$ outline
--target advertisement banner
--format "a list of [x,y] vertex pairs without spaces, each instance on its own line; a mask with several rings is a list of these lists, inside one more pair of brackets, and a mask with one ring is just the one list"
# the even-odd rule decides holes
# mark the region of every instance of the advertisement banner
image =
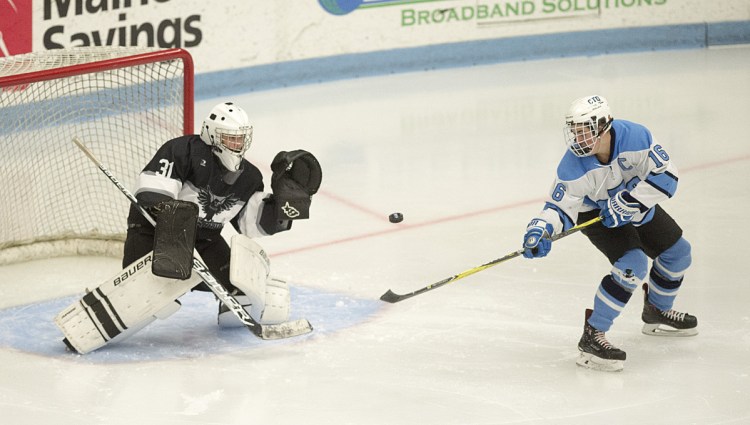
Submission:
[[480,0],[225,0],[208,2],[204,0],[0,0],[0,57],[40,50],[88,46],[130,46],[163,48],[180,47],[189,50],[194,57],[198,73],[333,56],[472,41],[500,39],[528,35],[550,34],[603,29],[729,21],[750,21],[750,9],[746,0],[521,0],[514,1]]

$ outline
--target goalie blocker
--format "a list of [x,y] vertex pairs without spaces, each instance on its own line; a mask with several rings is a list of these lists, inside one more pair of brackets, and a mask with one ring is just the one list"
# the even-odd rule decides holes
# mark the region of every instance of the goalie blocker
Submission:
[[191,278],[193,254],[196,238],[199,209],[195,203],[181,200],[170,200],[159,203],[156,207],[158,210],[154,232],[154,237],[152,271],[154,275],[174,279],[186,279]]

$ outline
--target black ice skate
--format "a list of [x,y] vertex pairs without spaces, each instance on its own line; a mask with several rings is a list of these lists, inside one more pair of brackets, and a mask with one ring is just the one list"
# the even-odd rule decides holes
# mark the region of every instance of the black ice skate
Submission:
[[626,357],[625,352],[611,345],[607,340],[604,333],[594,328],[587,322],[592,313],[592,309],[587,309],[585,314],[584,331],[578,345],[580,353],[579,357],[576,363],[580,366],[592,369],[604,371],[622,371]]
[[697,325],[697,318],[689,314],[678,312],[672,309],[666,311],[662,311],[648,301],[648,284],[643,284],[644,296],[644,307],[642,315],[642,319],[645,323],[642,328],[642,332],[647,335],[660,336],[692,336],[698,334]]

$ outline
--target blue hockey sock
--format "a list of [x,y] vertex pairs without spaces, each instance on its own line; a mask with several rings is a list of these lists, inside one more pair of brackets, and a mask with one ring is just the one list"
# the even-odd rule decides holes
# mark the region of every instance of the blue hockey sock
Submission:
[[647,270],[648,260],[647,256],[640,249],[634,249],[626,252],[614,265],[611,273],[603,278],[599,286],[594,299],[594,307],[592,315],[588,321],[594,328],[603,332],[607,332],[615,320],[620,314],[632,295],[634,291],[645,278]]
[[666,250],[655,259],[649,275],[649,301],[662,311],[666,311],[672,308],[676,296],[682,283],[685,272],[691,263],[691,248],[689,243],[684,238],[680,238],[673,246]]

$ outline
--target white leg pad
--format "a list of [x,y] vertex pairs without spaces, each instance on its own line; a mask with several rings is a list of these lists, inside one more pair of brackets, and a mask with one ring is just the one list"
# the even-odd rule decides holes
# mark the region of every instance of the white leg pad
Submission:
[[290,316],[290,294],[287,282],[277,278],[271,277],[266,286],[265,307],[261,313],[259,322],[263,324],[278,324],[288,321]]
[[60,328],[69,344],[82,355],[95,350],[116,339],[120,340],[133,334],[158,318],[165,318],[177,311],[181,305],[175,300],[202,281],[197,274],[186,280],[171,279],[154,276],[151,272],[151,252],[114,276],[106,280],[98,287],[86,293],[83,297],[66,308],[56,316],[55,323]]
[[[272,277],[268,282],[266,286],[264,308],[252,303],[249,297],[245,295],[235,295],[237,300],[253,319],[262,324],[278,324],[288,321],[290,316],[290,295],[287,282],[277,278]],[[231,328],[245,326],[232,312],[220,305],[218,320],[219,327],[226,328]]]
[[[237,300],[256,321],[263,324],[277,324],[287,321],[289,317],[290,296],[288,286],[285,281],[269,277],[270,271],[270,262],[263,248],[251,239],[241,234],[237,234],[231,238],[230,279],[232,284],[243,293],[236,295]],[[227,309],[220,306],[218,322],[221,327],[232,327],[243,326],[241,322]]]
[[265,294],[266,284],[270,271],[270,262],[263,248],[251,239],[241,234],[232,236],[231,243],[230,272],[230,281],[249,298],[251,304],[260,306],[261,310],[265,302]]
[[179,310],[181,306],[181,304],[178,300],[174,300],[174,302],[169,304],[160,310],[154,313],[154,317],[161,320],[164,320]]

